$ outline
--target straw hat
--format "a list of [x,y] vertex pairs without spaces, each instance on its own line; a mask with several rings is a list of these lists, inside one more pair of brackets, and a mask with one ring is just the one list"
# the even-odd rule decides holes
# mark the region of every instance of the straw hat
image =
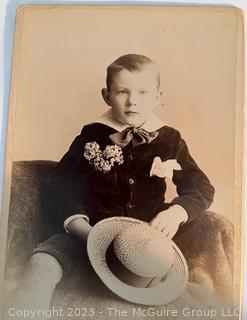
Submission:
[[155,229],[145,222],[133,218],[125,217],[112,217],[101,221],[96,224],[91,231],[88,237],[87,248],[89,259],[95,271],[104,283],[109,289],[120,297],[131,302],[147,305],[159,305],[168,303],[174,300],[184,291],[188,278],[188,268],[185,259],[176,244],[159,231]]

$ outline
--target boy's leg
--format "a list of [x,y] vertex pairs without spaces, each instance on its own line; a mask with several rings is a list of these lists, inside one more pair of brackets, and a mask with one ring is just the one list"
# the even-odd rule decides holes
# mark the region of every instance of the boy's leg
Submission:
[[233,227],[231,222],[223,216],[212,212],[204,212],[189,223],[182,225],[173,239],[184,255],[187,261],[189,269],[189,280],[194,283],[202,284],[212,290],[218,295],[222,297],[226,300],[231,300],[232,286],[232,265],[233,243]]
[[11,295],[9,298],[9,307],[17,307],[23,309],[27,308],[34,309],[49,308],[53,292],[57,284],[61,279],[63,274],[63,270],[61,266],[57,260],[52,255],[45,253],[40,252],[32,255],[27,264],[23,275],[17,288]]
[[52,237],[38,246],[33,252],[28,262],[18,288],[10,296],[8,306],[34,309],[49,308],[53,292],[56,286],[61,279],[63,275],[70,274],[74,268],[78,265],[81,257],[82,246],[81,241],[68,234],[60,234]]

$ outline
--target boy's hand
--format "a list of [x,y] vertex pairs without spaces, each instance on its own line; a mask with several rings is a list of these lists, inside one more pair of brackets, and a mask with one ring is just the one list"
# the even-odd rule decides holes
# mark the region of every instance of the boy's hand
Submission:
[[159,212],[155,217],[151,220],[150,225],[164,233],[171,240],[176,233],[178,229],[180,224],[186,222],[188,218],[188,217],[187,213],[185,209],[178,205],[174,205],[167,209],[167,210]]

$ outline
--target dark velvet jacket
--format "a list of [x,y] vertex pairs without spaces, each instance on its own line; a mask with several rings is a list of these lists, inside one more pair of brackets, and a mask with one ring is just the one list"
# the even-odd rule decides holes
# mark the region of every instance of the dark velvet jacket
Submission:
[[[159,212],[175,204],[182,206],[188,213],[188,223],[197,215],[206,210],[213,201],[214,189],[206,175],[202,172],[190,155],[186,144],[177,130],[168,126],[163,126],[158,130],[159,134],[151,143],[147,143],[134,147],[130,144],[122,149],[124,160],[122,165],[115,164],[109,172],[105,173],[96,170],[84,156],[84,147],[87,142],[97,142],[103,151],[107,145],[114,145],[108,136],[118,131],[102,123],[93,123],[83,127],[80,135],[76,137],[68,151],[48,177],[44,191],[44,199],[45,210],[49,218],[59,231],[63,229],[63,223],[66,218],[74,214],[83,214],[88,215],[92,226],[103,218],[115,216],[130,216],[145,221],[149,221]],[[165,178],[154,176],[150,177],[150,171],[153,161],[156,156],[160,157],[162,161],[175,158],[183,170],[174,170],[173,181],[177,188],[177,197],[173,199],[171,203],[165,203],[166,183]]]

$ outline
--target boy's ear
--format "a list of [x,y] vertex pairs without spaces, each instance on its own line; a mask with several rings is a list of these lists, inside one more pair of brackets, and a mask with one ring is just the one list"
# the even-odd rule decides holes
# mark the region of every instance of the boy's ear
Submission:
[[107,88],[103,88],[101,91],[102,96],[105,102],[108,106],[111,106],[110,95],[109,90]]
[[163,91],[161,90],[159,90],[157,94],[157,98],[160,100],[163,95]]
[[163,95],[163,91],[162,90],[158,90],[156,98],[157,98],[156,106],[154,107],[158,107],[160,105],[161,99]]

